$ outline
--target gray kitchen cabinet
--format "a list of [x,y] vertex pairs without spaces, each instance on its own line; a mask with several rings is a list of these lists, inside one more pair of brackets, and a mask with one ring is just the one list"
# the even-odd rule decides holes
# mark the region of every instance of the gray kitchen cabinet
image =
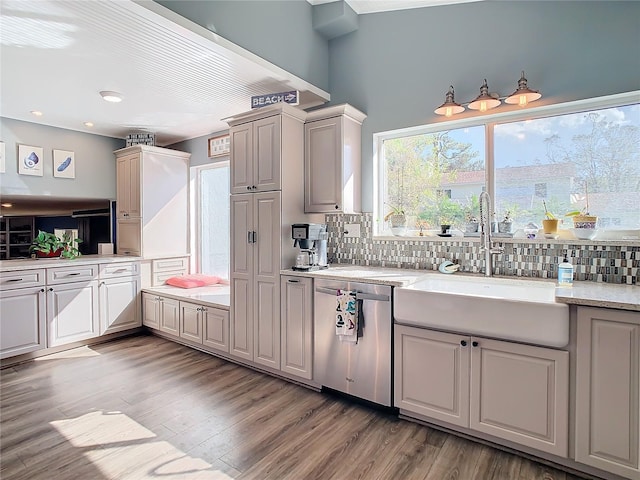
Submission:
[[328,213],[332,212],[359,213],[361,209],[361,124],[367,116],[348,104],[344,104],[312,111],[308,114],[305,127],[305,213]]
[[179,333],[180,337],[201,344],[203,339],[203,307],[194,303],[179,301]]
[[279,114],[232,127],[230,131],[231,141],[234,147],[231,151],[231,194],[250,193],[267,191],[280,190],[281,186],[281,171],[282,165],[281,144],[282,118]]
[[[3,273],[1,278],[2,282],[0,300],[0,359],[6,358],[43,349],[46,347],[46,299],[44,283],[44,270],[36,270],[31,272]],[[27,273],[30,279],[22,273]]]
[[144,145],[137,145],[115,151],[117,170],[116,207],[117,211],[116,242],[117,253],[125,255],[140,256],[145,259],[141,273],[141,285],[147,287],[159,283],[152,275],[151,261],[160,258],[181,258],[189,256],[188,231],[188,205],[189,161],[191,154],[170,149]]
[[100,335],[108,334],[136,328],[141,326],[141,310],[140,293],[141,287],[139,262],[101,265],[99,271],[100,282],[99,287],[100,322]]
[[467,428],[469,421],[469,371],[470,349],[468,345],[462,346],[462,342],[469,342],[469,336],[439,332],[411,327],[395,325],[395,366],[394,399],[395,406],[405,410]]
[[47,287],[47,311],[48,333],[48,348],[99,336],[99,304],[98,279],[89,281],[73,282],[51,285]]
[[148,327],[153,328],[165,333],[178,337],[180,336],[180,326],[179,301],[174,299],[157,295],[147,293],[143,293],[143,324]]
[[273,368],[280,369],[280,293],[281,193],[276,191],[256,194],[232,195],[231,202],[232,229],[231,234],[232,249],[231,262],[231,299],[230,354]]
[[568,445],[569,353],[565,351],[405,326],[395,324],[395,405],[408,415],[413,413],[457,426],[468,428],[563,457],[567,457]]
[[203,337],[202,344],[207,347],[225,353],[229,353],[229,311],[221,309],[208,307],[203,307],[202,316],[203,314]]
[[576,426],[575,457],[576,461],[634,480],[640,480],[640,313],[592,307],[577,307],[576,385]]
[[282,275],[281,280],[282,309],[281,328],[281,371],[309,380],[313,377],[312,361],[312,344],[313,308],[312,304],[313,298],[313,280],[309,278]]

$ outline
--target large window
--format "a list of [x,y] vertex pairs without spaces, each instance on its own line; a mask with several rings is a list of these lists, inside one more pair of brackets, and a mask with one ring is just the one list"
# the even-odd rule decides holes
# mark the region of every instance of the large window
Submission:
[[230,213],[229,193],[230,178],[229,161],[199,167],[194,167],[192,171],[192,186],[194,211],[192,231],[195,237],[192,245],[194,253],[195,269],[200,273],[214,275],[229,279],[230,231],[229,221]]
[[508,214],[513,220],[515,231],[530,223],[540,224],[546,209],[561,218],[573,210],[598,215],[598,229],[640,230],[640,104],[629,102],[639,97],[624,95],[614,97],[471,118],[404,131],[377,134],[378,156],[375,214],[377,235],[396,233],[389,220],[393,213],[403,212],[407,220],[403,235],[416,235],[422,230],[439,231],[440,224],[450,224],[463,232],[469,218],[478,217],[478,196],[485,189],[491,194],[496,221]]

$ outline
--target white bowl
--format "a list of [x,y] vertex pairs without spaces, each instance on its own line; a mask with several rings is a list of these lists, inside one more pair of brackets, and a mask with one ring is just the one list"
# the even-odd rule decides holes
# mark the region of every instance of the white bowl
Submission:
[[594,228],[574,228],[573,231],[574,235],[579,239],[586,240],[590,240],[594,238],[597,232],[598,231]]

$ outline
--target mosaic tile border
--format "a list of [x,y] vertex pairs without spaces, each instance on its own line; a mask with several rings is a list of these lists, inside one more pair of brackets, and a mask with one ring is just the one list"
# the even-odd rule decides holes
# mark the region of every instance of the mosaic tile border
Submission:
[[[477,240],[465,239],[446,240],[402,239],[373,239],[373,218],[371,213],[358,214],[327,214],[325,218],[329,230],[328,257],[334,263],[416,269],[436,270],[442,261],[449,260],[460,264],[462,272],[481,273],[484,268],[484,255]],[[583,242],[513,241],[499,241],[493,242],[504,248],[504,252],[494,258],[494,273],[498,275],[539,278],[557,278],[557,266],[566,252],[574,266],[576,280],[639,285],[640,267],[640,245],[632,244],[587,244]],[[360,223],[361,236],[357,238],[345,238],[342,234],[347,223]]]

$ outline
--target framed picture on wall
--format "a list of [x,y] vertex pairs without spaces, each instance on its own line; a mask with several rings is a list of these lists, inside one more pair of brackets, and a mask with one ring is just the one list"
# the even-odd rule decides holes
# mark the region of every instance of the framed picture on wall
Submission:
[[24,175],[39,176],[43,176],[43,147],[38,147],[26,145],[18,145],[18,173]]
[[6,155],[5,144],[4,142],[0,142],[0,173],[5,173],[5,157]]
[[75,163],[74,152],[63,150],[53,150],[53,177],[75,179]]
[[213,158],[222,156],[229,155],[230,151],[230,137],[228,134],[220,136],[213,137],[208,140],[208,157]]

